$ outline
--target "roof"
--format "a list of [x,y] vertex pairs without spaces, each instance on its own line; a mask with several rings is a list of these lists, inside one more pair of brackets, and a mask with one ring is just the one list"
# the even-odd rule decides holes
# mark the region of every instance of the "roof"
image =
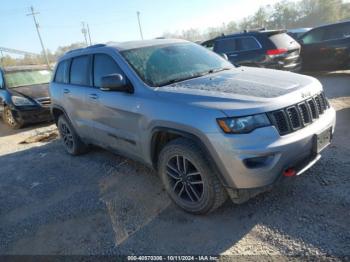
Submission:
[[168,44],[181,43],[186,43],[189,41],[178,39],[155,39],[151,40],[130,41],[126,42],[109,42],[105,44],[99,44],[93,45],[83,48],[74,49],[67,52],[60,58],[67,56],[65,55],[73,54],[78,52],[82,52],[91,50],[101,48],[109,47],[117,49],[118,51],[122,51],[152,46]]
[[178,39],[152,39],[152,40],[132,41],[117,43],[110,43],[106,45],[114,47],[120,51],[130,50],[131,49],[147,47],[152,46],[167,44],[182,43],[188,42],[189,41]]
[[224,34],[208,40],[202,42],[202,46],[203,45],[210,43],[219,39],[224,39],[228,37],[250,36],[255,36],[261,34],[263,34],[269,36],[276,34],[282,33],[286,33],[286,30],[284,29],[268,30],[263,29],[259,30],[244,30],[243,32],[239,32],[226,35],[224,35]]
[[18,66],[7,66],[2,68],[4,72],[11,72],[24,71],[41,70],[46,70],[48,69],[47,65],[22,65]]
[[313,29],[318,28],[331,27],[329,26],[340,25],[350,23],[350,20],[345,20],[338,22],[334,23],[326,24],[319,26],[313,28]]

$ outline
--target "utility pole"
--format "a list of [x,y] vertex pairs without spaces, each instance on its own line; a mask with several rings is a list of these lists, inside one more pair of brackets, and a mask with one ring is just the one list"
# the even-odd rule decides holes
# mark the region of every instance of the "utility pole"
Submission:
[[87,22],[87,29],[89,40],[90,45],[92,45],[91,37],[89,25]]
[[42,40],[39,29],[39,24],[36,19],[36,16],[34,16],[41,13],[37,12],[34,12],[34,9],[32,5],[30,8],[31,9],[31,13],[26,15],[28,16],[32,16],[37,32],[40,42],[42,49],[46,62],[47,65],[50,70],[50,64],[48,58],[47,53]]
[[82,30],[81,31],[84,36],[85,41],[86,45],[87,46],[88,46],[87,35],[87,31],[85,27],[85,23],[83,21],[82,24]]
[[143,40],[143,36],[141,24],[140,19],[140,13],[141,12],[137,11],[137,15],[139,27],[141,39]]

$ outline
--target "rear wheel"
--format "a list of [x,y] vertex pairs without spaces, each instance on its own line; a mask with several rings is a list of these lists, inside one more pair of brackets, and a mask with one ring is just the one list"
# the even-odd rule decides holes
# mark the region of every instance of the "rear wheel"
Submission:
[[179,138],[168,143],[161,151],[159,159],[158,167],[161,179],[171,199],[179,206],[186,211],[195,214],[203,214],[211,212],[223,204],[227,197],[226,192],[218,178],[216,173],[211,166],[205,153],[193,142],[187,139]]
[[13,129],[18,129],[22,127],[23,125],[23,123],[19,121],[14,117],[13,113],[10,108],[6,107],[5,106],[3,113],[3,119],[6,124]]
[[72,155],[77,155],[85,153],[87,151],[87,147],[81,140],[70,123],[66,118],[64,115],[61,115],[58,120],[57,126],[64,146],[67,152]]

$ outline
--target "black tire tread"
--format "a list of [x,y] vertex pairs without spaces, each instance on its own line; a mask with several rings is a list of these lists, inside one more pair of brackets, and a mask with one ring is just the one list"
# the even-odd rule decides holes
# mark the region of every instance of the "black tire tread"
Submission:
[[66,149],[69,154],[74,155],[80,155],[86,153],[88,150],[88,148],[86,144],[82,142],[82,141],[74,129],[72,125],[65,115],[61,114],[63,115],[60,115],[57,122],[57,126],[59,126],[60,121],[64,121],[69,127],[72,133],[74,139],[75,147],[73,151],[71,152],[70,152]]
[[7,122],[6,113],[7,110],[11,110],[6,106],[5,105],[2,116],[3,121],[7,124],[6,125],[15,130],[19,129],[23,127],[23,123],[19,122],[15,119],[16,124],[14,125],[12,125]]
[[[206,214],[212,212],[222,205],[227,199],[227,193],[221,182],[218,177],[217,172],[213,166],[212,160],[208,157],[205,151],[193,141],[189,139],[183,138],[178,138],[171,141],[161,150],[158,165],[159,165],[163,162],[162,157],[166,151],[170,151],[173,149],[178,148],[191,152],[201,159],[204,159],[203,163],[208,170],[207,175],[210,176],[210,181],[212,182],[212,186],[214,193],[212,204],[206,207],[205,206],[206,203],[203,204],[204,206],[200,208],[199,207],[200,211],[195,211],[190,213],[199,214]],[[162,170],[159,167],[158,170]]]

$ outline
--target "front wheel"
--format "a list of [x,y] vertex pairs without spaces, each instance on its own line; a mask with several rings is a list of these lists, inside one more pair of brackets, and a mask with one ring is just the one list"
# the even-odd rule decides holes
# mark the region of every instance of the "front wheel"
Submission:
[[158,166],[159,173],[166,190],[173,201],[180,207],[189,213],[198,214],[204,214],[213,211],[224,203],[227,197],[227,194],[216,174],[215,170],[210,166],[208,158],[199,146],[191,140],[180,138],[168,143],[162,150],[160,154]]
[[13,129],[18,129],[22,127],[23,125],[23,123],[15,118],[13,114],[13,113],[10,108],[6,107],[5,106],[3,113],[3,119],[6,124]]

